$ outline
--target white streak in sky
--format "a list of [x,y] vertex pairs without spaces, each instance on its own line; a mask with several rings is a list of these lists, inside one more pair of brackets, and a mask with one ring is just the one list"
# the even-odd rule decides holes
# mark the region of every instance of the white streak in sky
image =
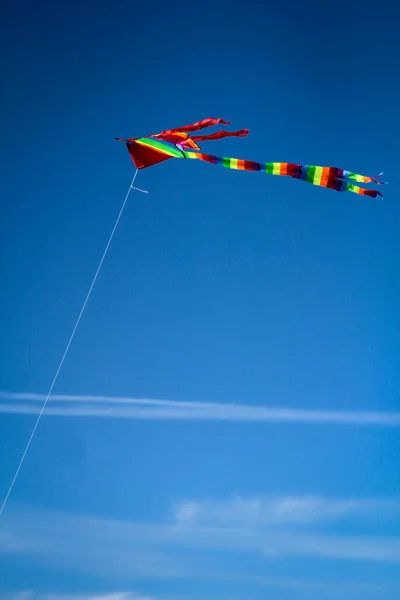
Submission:
[[275,560],[294,557],[400,564],[400,538],[394,536],[334,534],[288,528],[255,527],[247,524],[222,526],[152,523],[136,522],[79,515],[35,507],[14,507],[4,518],[0,532],[0,556],[32,556],[50,566],[59,566],[80,571],[116,577],[121,582],[127,577],[149,576],[154,577],[180,577],[188,575],[182,560],[192,558],[198,564],[199,554],[220,552],[256,555]]
[[0,600],[152,600],[149,596],[145,596],[130,592],[117,592],[105,594],[79,594],[47,593],[42,593],[29,590],[24,591],[12,592],[7,593],[0,590]]
[[367,519],[374,523],[392,518],[396,521],[400,516],[400,498],[389,499],[381,498],[332,498],[313,495],[291,496],[266,496],[244,497],[237,495],[230,498],[216,499],[212,498],[200,499],[192,499],[179,502],[175,506],[175,519],[178,524],[186,526],[253,527],[259,527],[298,525],[336,521],[347,519],[358,520],[365,523]]
[[[156,420],[198,420],[279,423],[303,423],[349,425],[366,425],[400,427],[400,413],[390,412],[352,411],[300,409],[216,403],[185,402],[166,400],[104,396],[66,395],[52,395],[44,415],[67,417],[85,417]],[[0,391],[0,413],[20,415],[37,414],[45,397],[43,394]]]

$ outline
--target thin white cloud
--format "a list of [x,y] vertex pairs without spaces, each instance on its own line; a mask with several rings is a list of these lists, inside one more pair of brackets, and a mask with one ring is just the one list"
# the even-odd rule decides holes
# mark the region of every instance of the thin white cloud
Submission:
[[[160,420],[214,420],[244,422],[330,424],[341,425],[362,425],[400,427],[400,413],[391,412],[349,411],[299,409],[215,403],[185,402],[166,400],[100,396],[66,395],[53,395],[48,403],[45,414],[50,416],[69,417],[85,417]],[[19,415],[37,414],[45,398],[43,394],[27,393],[17,393],[2,391],[0,395],[0,413]]]
[[[353,598],[358,594],[367,594],[369,599],[372,592],[375,597],[380,599],[388,594],[400,593],[400,587],[392,584],[363,581],[332,581],[270,577],[241,577],[233,574],[229,579],[229,583],[234,585],[238,584],[255,585],[270,588],[280,588],[313,592],[321,594],[340,594],[342,598],[347,597]],[[119,592],[108,594],[77,594],[55,593],[42,593],[31,591],[4,591],[0,590],[0,600],[153,600],[153,597],[140,595],[130,592]],[[160,596],[160,600],[204,600],[204,596],[194,593],[188,594],[169,594]],[[238,599],[248,600],[249,594],[243,596],[230,592],[218,595],[221,598]]]
[[152,600],[151,597],[138,594],[131,592],[117,592],[105,594],[87,594],[43,593],[30,590],[8,592],[0,590],[0,600]]
[[252,526],[262,527],[274,525],[282,525],[303,524],[337,520],[347,518],[370,519],[377,521],[391,517],[398,518],[400,514],[400,499],[392,500],[369,498],[353,498],[343,499],[329,498],[313,495],[306,496],[262,496],[247,498],[236,496],[232,498],[219,500],[214,499],[188,500],[175,504],[175,516],[176,522],[182,525],[215,525],[233,527]]
[[[242,553],[276,559],[283,559],[287,557],[305,557],[311,559],[334,559],[389,563],[400,563],[400,539],[395,537],[359,535],[353,536],[306,532],[286,527],[257,527],[245,525],[213,526],[209,525],[137,523],[128,521],[97,518],[35,508],[19,508],[13,507],[3,516],[0,532],[0,555],[29,557],[36,562],[41,561],[50,566],[77,570],[118,579],[119,583],[133,580],[136,576],[177,578],[198,576],[205,577],[219,576],[213,568],[213,557],[226,553]],[[14,539],[10,544],[11,532]]]

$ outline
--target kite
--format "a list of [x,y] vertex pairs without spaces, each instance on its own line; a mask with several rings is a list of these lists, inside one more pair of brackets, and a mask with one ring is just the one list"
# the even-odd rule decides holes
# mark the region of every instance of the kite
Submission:
[[207,118],[199,122],[139,138],[114,138],[119,141],[124,142],[137,169],[144,169],[172,158],[197,159],[209,163],[226,167],[231,169],[263,172],[273,175],[287,176],[341,192],[350,192],[375,198],[382,195],[379,191],[367,189],[355,183],[374,183],[379,186],[388,183],[381,180],[383,172],[374,177],[364,176],[350,171],[335,167],[305,165],[282,162],[272,162],[262,163],[234,158],[222,158],[200,152],[201,149],[197,142],[218,140],[227,137],[246,137],[250,131],[244,129],[232,132],[223,130],[207,135],[192,135],[196,131],[219,124],[230,124],[222,119]]

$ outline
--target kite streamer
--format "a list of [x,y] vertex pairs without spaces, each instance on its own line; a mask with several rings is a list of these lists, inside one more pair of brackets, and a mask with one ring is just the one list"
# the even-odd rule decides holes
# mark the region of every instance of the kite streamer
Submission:
[[356,185],[352,181],[382,185],[384,182],[377,180],[384,175],[382,173],[374,177],[370,177],[361,175],[335,167],[326,167],[296,164],[281,162],[271,162],[263,164],[251,161],[232,158],[222,158],[205,154],[193,152],[184,152],[185,158],[194,159],[199,159],[214,164],[221,165],[227,168],[240,170],[253,171],[262,171],[272,175],[288,176],[308,182],[314,185],[325,187],[342,192],[349,191],[357,194],[364,195],[374,198],[382,195],[379,191],[366,189]]

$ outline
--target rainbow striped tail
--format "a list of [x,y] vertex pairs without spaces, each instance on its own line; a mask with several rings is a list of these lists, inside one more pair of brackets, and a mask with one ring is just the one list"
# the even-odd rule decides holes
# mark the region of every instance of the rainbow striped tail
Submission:
[[185,158],[196,159],[202,160],[209,163],[223,166],[227,168],[251,171],[262,171],[272,175],[288,176],[308,182],[312,184],[332,189],[336,191],[343,192],[347,191],[375,198],[384,196],[379,191],[366,189],[356,185],[352,182],[363,183],[374,183],[378,185],[382,185],[388,183],[377,180],[385,174],[381,172],[378,176],[372,177],[362,175],[335,167],[314,166],[280,162],[259,163],[251,161],[233,158],[222,158],[197,152],[189,151],[183,152]]

